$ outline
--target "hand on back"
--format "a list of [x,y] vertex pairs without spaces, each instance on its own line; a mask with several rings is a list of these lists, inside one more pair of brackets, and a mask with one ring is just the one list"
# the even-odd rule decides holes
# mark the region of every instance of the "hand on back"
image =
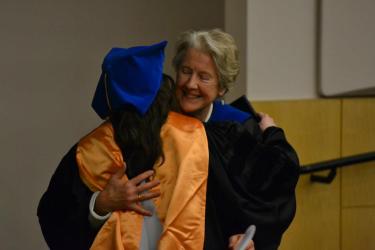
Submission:
[[97,197],[95,205],[95,212],[102,215],[116,210],[133,211],[145,216],[152,216],[152,213],[141,206],[140,201],[148,200],[160,196],[160,191],[149,191],[160,184],[159,180],[156,179],[146,182],[154,174],[154,170],[148,170],[129,180],[125,176],[125,169],[120,169],[111,177],[103,191]]
[[261,120],[259,123],[259,125],[263,133],[268,127],[275,126],[276,126],[276,124],[273,119],[272,117],[265,113],[259,112],[258,115],[260,116]]

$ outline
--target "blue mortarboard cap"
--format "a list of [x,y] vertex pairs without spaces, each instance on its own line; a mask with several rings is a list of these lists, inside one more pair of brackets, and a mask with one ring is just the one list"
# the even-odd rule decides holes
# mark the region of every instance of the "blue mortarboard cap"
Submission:
[[126,106],[131,104],[142,115],[146,113],[153,101],[160,87],[163,73],[164,50],[168,42],[164,41],[150,46],[140,46],[128,48],[115,48],[111,49],[104,59],[102,66],[102,71],[96,91],[93,98],[92,107],[103,120],[109,115],[111,111],[115,111],[120,110]]

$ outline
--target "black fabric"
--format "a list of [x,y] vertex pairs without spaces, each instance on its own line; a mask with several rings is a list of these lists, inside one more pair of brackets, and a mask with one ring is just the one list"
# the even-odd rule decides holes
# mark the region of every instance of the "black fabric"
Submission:
[[62,250],[73,249],[88,249],[93,241],[97,232],[91,229],[88,221],[89,207],[89,203],[92,193],[84,184],[81,180],[79,175],[75,157],[76,153],[76,145],[74,145],[62,160],[53,175],[47,190],[43,195],[39,203],[37,214],[38,214],[39,220],[43,235],[50,249]]
[[[298,159],[293,149],[287,142],[281,129],[274,127],[268,128],[262,135],[256,123],[251,119],[245,124],[229,123],[206,124],[206,131],[209,144],[209,171],[207,191],[205,242],[204,248],[210,250],[228,249],[228,238],[234,234],[243,233],[250,224],[255,224],[257,228],[254,240],[256,250],[272,250],[277,249],[283,233],[289,225],[295,215],[295,196],[294,191],[298,176]],[[79,176],[75,155],[76,146],[74,146],[62,160],[52,178],[48,188],[40,201],[38,209],[39,220],[45,240],[51,249],[89,249],[97,232],[91,229],[88,220],[88,206],[92,193],[82,182]]]
[[253,107],[251,103],[247,98],[246,95],[242,95],[231,103],[229,104],[232,106],[244,112],[251,114],[252,118],[253,116],[256,122],[260,122],[261,118],[260,117],[257,113]]
[[282,235],[290,224],[295,214],[296,205],[294,192],[298,177],[299,163],[295,152],[285,139],[283,131],[279,128],[274,127],[268,128],[262,136],[253,134],[238,124],[230,123],[223,123],[213,125],[207,124],[206,131],[209,143],[210,165],[207,192],[206,217],[206,234],[205,245],[206,249],[227,249],[229,237],[234,234],[244,233],[247,227],[252,224],[258,227],[254,238],[255,248],[259,250],[266,250],[277,249],[280,243]]

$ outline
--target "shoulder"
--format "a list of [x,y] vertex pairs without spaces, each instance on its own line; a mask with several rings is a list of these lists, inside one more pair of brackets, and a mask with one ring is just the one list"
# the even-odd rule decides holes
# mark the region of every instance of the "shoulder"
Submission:
[[193,131],[197,129],[204,129],[203,123],[199,120],[193,117],[188,116],[178,113],[174,112],[170,112],[166,123],[163,127],[165,130],[165,127],[172,127],[176,128],[180,130],[189,131]]
[[112,125],[109,121],[106,121],[83,138],[78,142],[75,156],[81,179],[90,190],[95,191],[103,189],[111,175],[124,166],[124,162],[121,149],[117,144],[114,137],[114,131]]
[[111,123],[112,122],[106,121],[99,126],[94,129],[86,135],[80,139],[79,144],[78,142],[79,145],[85,143],[89,142],[93,140],[113,140],[114,134],[114,130]]
[[251,118],[251,114],[242,111],[230,105],[221,103],[220,101],[215,101],[213,104],[213,111],[211,116],[209,120],[209,122],[225,121],[234,121],[242,123]]

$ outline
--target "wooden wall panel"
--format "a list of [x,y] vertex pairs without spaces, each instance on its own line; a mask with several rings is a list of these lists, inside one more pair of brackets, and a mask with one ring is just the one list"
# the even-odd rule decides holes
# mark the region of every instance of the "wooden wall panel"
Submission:
[[273,101],[264,101],[253,102],[254,108],[259,112],[264,112],[270,114],[274,119],[278,126],[282,127],[285,131],[289,140],[297,150],[302,164],[313,163],[318,161],[327,160],[334,158],[339,157],[340,153],[340,119],[341,108],[340,110],[341,100],[322,100],[318,99],[316,100]]
[[375,98],[354,98],[352,99],[343,99],[343,134],[342,147],[344,156],[354,154],[356,154],[368,151],[375,151]]
[[[342,152],[344,156],[363,153],[371,151],[375,151],[375,98],[366,98],[362,99],[343,99],[343,119]],[[353,206],[375,206],[375,197],[374,193],[375,189],[375,161],[368,163],[342,169],[342,193],[343,205],[344,207]]]
[[374,238],[375,228],[375,207],[357,207],[355,208],[347,208],[343,209],[342,214],[342,250],[371,250],[375,249],[375,242]]
[[357,166],[351,166],[347,168],[342,168],[342,204],[343,208],[351,207],[366,206],[375,206],[375,162],[369,162],[371,163],[360,164]]
[[[342,194],[342,250],[357,249],[375,249],[375,238],[374,240],[375,224],[375,161],[348,167],[342,169],[342,186],[341,190]],[[366,98],[362,99],[343,99],[343,106],[342,147],[342,154],[345,156],[363,153],[370,151],[375,151],[375,98]]]
[[[254,106],[257,111],[268,113],[275,119],[276,123],[286,131],[287,137],[290,142],[296,149],[298,153],[302,164],[311,163],[336,158],[340,156],[341,120],[341,100],[314,100],[290,101],[254,102]],[[308,176],[302,176],[299,181],[297,188],[297,213],[294,221],[284,236],[280,249],[297,250],[301,249],[308,250],[338,250],[340,242],[339,236],[340,228],[340,172],[338,176],[332,184],[328,185],[311,183]]]

